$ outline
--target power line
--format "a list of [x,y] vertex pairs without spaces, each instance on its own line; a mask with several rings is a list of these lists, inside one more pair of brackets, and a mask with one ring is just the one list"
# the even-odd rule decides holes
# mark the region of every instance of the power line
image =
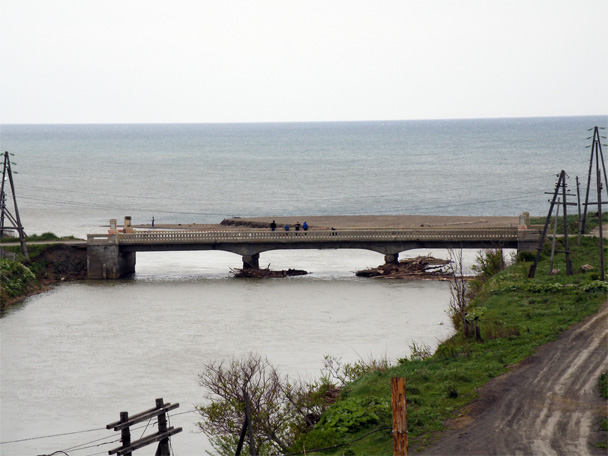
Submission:
[[[121,439],[115,440],[110,441],[112,442],[102,443],[97,445],[85,446],[100,441],[109,439],[113,439],[116,435],[112,434],[105,437],[97,439],[67,448],[61,451],[71,451],[73,452],[82,450],[88,448],[104,445],[108,443],[113,443]],[[148,426],[141,425],[141,426],[133,428],[133,430],[137,430]],[[105,430],[107,428],[101,428]]]
[[105,430],[105,426],[104,428],[98,428],[79,431],[49,435],[22,439],[17,440],[0,442],[0,445],[5,444],[21,442],[40,439],[50,438],[68,435],[91,432],[102,430]]
[[173,417],[180,415],[191,413],[195,413],[198,411],[195,409],[191,409],[193,410],[190,410],[178,413],[172,414],[169,415]]

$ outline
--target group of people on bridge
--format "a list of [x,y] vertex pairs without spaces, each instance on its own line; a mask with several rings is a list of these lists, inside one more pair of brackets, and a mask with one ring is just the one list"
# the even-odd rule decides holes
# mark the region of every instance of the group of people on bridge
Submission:
[[[302,226],[298,220],[294,225],[294,229],[296,232],[301,230],[302,228],[305,232],[306,231],[310,228],[305,220]],[[274,220],[270,223],[270,227],[271,231],[276,231],[277,225],[275,220]],[[285,224],[284,229],[287,232],[291,231],[290,230],[290,226],[289,224]]]

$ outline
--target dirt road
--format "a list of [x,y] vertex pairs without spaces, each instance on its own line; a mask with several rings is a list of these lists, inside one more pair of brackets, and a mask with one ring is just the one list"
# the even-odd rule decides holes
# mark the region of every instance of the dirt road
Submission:
[[542,347],[532,356],[509,373],[493,380],[480,390],[479,398],[465,415],[451,423],[452,430],[447,431],[439,442],[423,451],[422,455],[606,455],[608,450],[595,447],[597,442],[606,440],[606,433],[600,431],[599,422],[601,416],[606,417],[608,413],[607,402],[599,394],[597,383],[600,375],[608,366],[608,302],[599,312],[562,334],[558,340]]

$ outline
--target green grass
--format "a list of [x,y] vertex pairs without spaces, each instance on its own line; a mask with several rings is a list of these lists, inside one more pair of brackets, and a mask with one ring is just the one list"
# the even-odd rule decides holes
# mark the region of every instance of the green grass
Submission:
[[[2,249],[7,252],[11,252],[15,254],[14,259],[7,257],[0,261],[0,304],[4,305],[7,302],[27,296],[31,291],[40,285],[40,280],[45,276],[46,259],[41,257],[45,250],[56,241],[67,240],[75,240],[76,238],[72,236],[64,237],[58,237],[53,233],[47,232],[40,235],[34,235],[26,237],[26,244],[30,261],[27,261],[22,255],[20,246],[3,246]],[[0,242],[5,243],[10,243],[19,242],[19,238],[2,238]],[[46,244],[27,244],[29,242],[49,242]]]
[[[563,272],[550,277],[547,254],[543,254],[534,279],[526,278],[531,262],[519,262],[490,278],[471,304],[471,308],[485,308],[479,324],[483,343],[464,337],[461,332],[440,344],[434,355],[424,360],[402,360],[399,365],[362,376],[346,386],[336,407],[345,401],[362,404],[373,399],[377,403],[391,403],[390,377],[405,377],[407,385],[408,413],[408,431],[410,446],[421,448],[431,443],[442,429],[445,421],[456,416],[463,407],[475,399],[477,389],[493,378],[507,371],[515,364],[534,353],[537,347],[557,338],[562,331],[598,310],[600,304],[606,300],[608,282],[598,280],[599,249],[596,238],[584,238],[581,246],[571,246],[574,275],[566,277],[564,254],[557,255],[555,266]],[[341,429],[330,433],[315,428],[291,449],[294,453],[305,448],[308,453],[317,448],[351,441],[374,429],[392,426],[390,410],[375,409],[374,414],[378,419],[353,431]],[[388,429],[346,446],[351,454],[364,455],[390,454],[392,450],[392,436]],[[579,270],[582,264],[592,264],[595,271],[583,273]],[[325,454],[343,455],[344,448],[325,451]]]
[[[51,232],[46,232],[39,235],[37,234],[26,237],[26,243],[29,242],[57,241],[68,240],[78,240],[73,236],[59,237]],[[19,242],[19,238],[6,237],[0,239],[0,243],[12,243]]]
[[[49,232],[45,232],[40,235],[36,234],[26,237],[26,245],[29,257],[33,259],[39,256],[46,250],[48,246],[60,241],[65,241],[78,240],[78,238],[71,236],[59,237],[53,233]],[[5,251],[17,254],[17,260],[29,264],[22,255],[21,248],[18,244],[17,246],[6,246],[2,247]],[[19,243],[19,238],[0,238],[0,244],[13,243]],[[49,242],[46,244],[32,244],[32,242]]]
[[6,259],[0,259],[0,282],[2,286],[0,288],[0,302],[4,303],[8,300],[25,294],[32,285],[32,284],[36,283],[36,277],[32,270],[20,262]]
[[[596,212],[588,212],[586,222],[585,233],[590,233],[595,227],[599,226],[599,217],[597,217]],[[578,234],[578,212],[567,216],[568,234]],[[546,221],[546,216],[544,217],[531,217],[529,222],[533,225],[544,225]],[[558,217],[557,234],[564,234],[563,223],[563,216]],[[555,208],[554,213],[551,219],[548,231],[548,235],[552,235],[554,229],[555,217]],[[608,212],[602,212],[602,222],[604,225],[608,223]],[[569,211],[574,210],[570,208]]]

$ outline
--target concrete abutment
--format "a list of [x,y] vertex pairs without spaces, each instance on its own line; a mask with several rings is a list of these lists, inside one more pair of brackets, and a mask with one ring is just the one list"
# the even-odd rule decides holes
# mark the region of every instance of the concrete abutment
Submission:
[[125,252],[120,249],[119,245],[115,244],[101,244],[97,245],[89,245],[87,249],[87,279],[116,279],[127,276],[135,272],[136,256],[136,252],[132,251]]

